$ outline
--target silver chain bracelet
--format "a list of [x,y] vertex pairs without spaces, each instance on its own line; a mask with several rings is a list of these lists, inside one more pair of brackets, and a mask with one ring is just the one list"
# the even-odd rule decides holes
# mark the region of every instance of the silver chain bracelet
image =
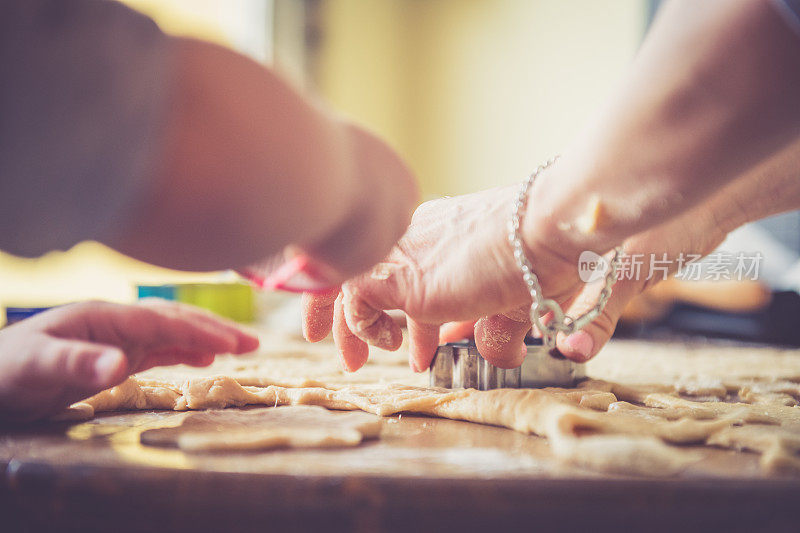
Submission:
[[[556,335],[560,332],[569,335],[583,328],[600,315],[612,293],[612,289],[617,279],[617,275],[622,253],[621,248],[615,248],[613,257],[605,277],[605,282],[595,306],[579,317],[573,318],[565,314],[561,307],[555,300],[543,298],[541,286],[530,262],[526,257],[520,229],[522,217],[526,209],[528,193],[535,179],[545,170],[555,163],[558,155],[537,168],[523,183],[514,204],[510,221],[508,238],[517,264],[523,275],[523,280],[530,294],[532,302],[530,313],[531,323],[542,333],[544,345],[549,349],[555,349]],[[553,312],[552,320],[545,325],[541,319],[549,312]]]

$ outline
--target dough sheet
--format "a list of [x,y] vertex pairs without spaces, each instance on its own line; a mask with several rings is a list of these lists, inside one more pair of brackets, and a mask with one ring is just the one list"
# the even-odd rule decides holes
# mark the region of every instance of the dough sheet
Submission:
[[[75,416],[91,416],[94,412],[121,410],[215,410],[252,405],[267,406],[313,406],[340,411],[362,411],[383,417],[409,413],[494,425],[547,438],[555,456],[562,461],[600,471],[627,474],[664,476],[674,474],[703,457],[698,446],[711,446],[761,454],[760,464],[765,472],[800,472],[800,351],[728,346],[693,347],[614,341],[586,368],[591,378],[573,389],[504,389],[489,391],[436,389],[424,386],[428,376],[410,373],[405,353],[376,352],[363,370],[349,375],[341,370],[332,344],[307,345],[290,339],[264,340],[259,353],[239,357],[223,356],[209,368],[174,367],[149,370],[71,407]],[[175,444],[194,450],[263,448],[297,445],[353,445],[375,436],[371,430],[337,426],[315,431],[294,427],[288,419],[273,426],[240,433],[236,438],[213,438],[200,434]],[[214,411],[214,417],[224,417],[229,413]]]

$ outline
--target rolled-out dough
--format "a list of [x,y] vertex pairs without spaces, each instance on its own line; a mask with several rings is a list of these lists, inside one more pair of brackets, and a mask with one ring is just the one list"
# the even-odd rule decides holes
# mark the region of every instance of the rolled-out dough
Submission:
[[[652,475],[671,475],[704,456],[701,452],[681,445],[707,445],[760,453],[763,470],[800,472],[800,352],[762,350],[757,358],[751,351],[731,349],[724,360],[718,349],[694,352],[692,358],[679,346],[659,357],[649,344],[612,343],[599,357],[606,360],[588,369],[596,378],[573,389],[498,390],[492,391],[434,389],[419,384],[425,377],[409,373],[404,354],[376,354],[362,373],[346,374],[339,370],[330,345],[296,347],[283,340],[283,348],[239,358],[225,357],[208,369],[171,368],[148,371],[73,406],[76,411],[84,413],[124,409],[205,410],[249,405],[280,406],[314,405],[336,410],[360,410],[382,416],[413,413],[495,425],[548,438],[555,456],[564,461],[607,472]],[[268,446],[276,433],[242,437],[233,443],[219,439],[213,443],[206,437],[184,440],[183,447]],[[631,351],[651,364],[642,374],[652,382],[637,382],[636,374],[625,374],[624,368],[613,363],[617,356],[623,365],[633,361]],[[292,432],[283,434],[284,443],[292,438]]]

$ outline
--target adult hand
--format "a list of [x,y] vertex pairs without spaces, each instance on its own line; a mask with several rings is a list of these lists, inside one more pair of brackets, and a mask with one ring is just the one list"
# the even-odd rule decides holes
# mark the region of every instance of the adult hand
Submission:
[[[502,187],[460,197],[440,199],[424,203],[415,211],[410,228],[384,262],[379,264],[370,272],[345,283],[341,290],[314,295],[304,295],[304,332],[309,341],[319,340],[332,329],[346,369],[355,370],[363,366],[368,354],[367,343],[386,349],[397,349],[402,339],[399,328],[383,310],[400,309],[407,313],[412,369],[419,371],[427,368],[439,341],[439,325],[449,321],[482,319],[476,327],[476,339],[482,352],[497,364],[512,366],[519,357],[522,339],[529,328],[526,312],[520,312],[520,306],[529,305],[529,298],[514,260],[507,238],[507,222],[518,187]],[[549,265],[547,270],[560,275],[541,278],[550,295],[568,298],[581,289],[576,268],[546,249],[534,254],[537,265]],[[516,353],[508,353],[512,345]]]
[[194,366],[209,366],[217,353],[248,353],[258,347],[258,338],[228,321],[191,306],[157,300],[130,305],[122,305],[95,301],[61,306],[0,330],[0,418],[26,420],[40,418],[57,412],[75,402],[121,382],[130,374],[160,365],[187,364]]
[[[410,227],[385,262],[378,264],[371,272],[351,280],[339,290],[316,295],[304,294],[304,334],[309,341],[321,340],[331,329],[346,369],[358,370],[368,358],[368,343],[389,350],[398,348],[402,339],[399,327],[382,311],[399,308],[407,314],[412,370],[421,371],[428,367],[438,344],[460,338],[473,327],[477,346],[486,359],[498,366],[509,368],[522,363],[524,339],[531,326],[528,316],[530,301],[507,239],[507,223],[517,186],[493,189],[460,197],[436,200],[420,205]],[[711,198],[709,202],[688,211],[673,220],[628,239],[624,245],[625,254],[631,257],[641,254],[647,259],[668,260],[673,270],[680,254],[705,255],[721,242],[727,233],[743,221],[730,209],[751,189],[752,178]],[[600,286],[582,283],[573,250],[555,250],[545,245],[527,242],[527,252],[547,297],[555,299],[570,316],[580,315],[595,304]],[[567,338],[559,334],[556,344],[560,351],[573,360],[584,361],[594,356],[609,338],[627,302],[663,276],[662,270],[653,276],[646,264],[639,275],[620,278],[602,314],[590,325]],[[468,321],[444,329],[440,339],[440,325],[454,321]],[[528,209],[537,208],[533,198]]]
[[[554,299],[574,317],[595,303],[597,291],[581,283],[577,273],[577,259],[584,249],[602,253],[623,242],[627,254],[653,254],[657,258],[710,251],[728,232],[744,222],[797,205],[796,175],[784,166],[778,169],[779,181],[742,176],[797,140],[798,107],[795,96],[800,85],[797,38],[769,2],[734,1],[704,2],[702,11],[692,2],[670,2],[661,13],[620,90],[589,123],[559,163],[535,183],[523,226],[527,254],[540,280],[545,297]],[[356,370],[367,358],[367,342],[390,350],[400,345],[400,331],[381,310],[402,308],[408,315],[412,369],[426,369],[438,340],[439,325],[446,320],[477,320],[474,337],[483,355],[498,366],[511,367],[521,362],[521,340],[530,325],[523,310],[530,302],[512,258],[504,229],[515,190],[499,189],[422,205],[397,248],[369,274],[345,283],[342,292],[305,297],[305,336],[315,341],[331,327],[347,368]],[[568,357],[583,361],[595,354],[607,339],[625,303],[653,280],[638,278],[618,282],[602,316],[579,333],[557,339],[557,347]],[[594,214],[595,223],[583,224],[585,216]]]

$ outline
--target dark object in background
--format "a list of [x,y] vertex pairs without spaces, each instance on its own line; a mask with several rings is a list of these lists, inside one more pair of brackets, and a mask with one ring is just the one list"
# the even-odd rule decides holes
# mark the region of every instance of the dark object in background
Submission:
[[44,311],[52,308],[50,307],[6,307],[6,326],[10,325]]
[[719,311],[684,303],[678,303],[662,318],[655,322],[644,325],[628,325],[618,328],[618,337],[661,338],[677,335],[688,335],[727,339],[758,343],[774,344],[795,347],[800,347],[800,294],[793,291],[773,291],[771,303],[763,309],[755,312],[737,313]]

